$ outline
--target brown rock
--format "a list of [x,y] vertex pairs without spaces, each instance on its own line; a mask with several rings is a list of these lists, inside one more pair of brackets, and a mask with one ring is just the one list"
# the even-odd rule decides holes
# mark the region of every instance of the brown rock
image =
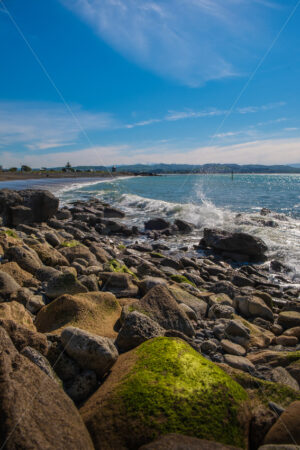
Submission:
[[45,265],[54,267],[57,266],[68,266],[69,264],[68,259],[57,250],[48,244],[37,243],[37,244],[31,246],[32,249],[35,250],[41,260]]
[[23,326],[12,320],[8,319],[0,319],[0,326],[4,328],[7,333],[10,337],[15,347],[19,351],[28,346],[34,348],[44,355],[48,352],[48,345],[46,337],[44,334],[33,331]]
[[117,336],[117,332],[113,329],[121,314],[121,307],[112,293],[96,292],[94,293],[87,293],[75,295],[63,295],[41,309],[37,315],[35,324],[39,332],[48,332],[60,334],[63,329],[68,326],[74,326],[101,336],[113,338]]
[[0,434],[0,447],[8,450],[25,449],[49,449],[64,450],[68,448],[83,450],[93,449],[89,435],[72,401],[64,394],[63,390],[42,371],[26,358],[18,353],[4,329],[0,328],[0,397],[1,411]]
[[6,273],[12,277],[20,286],[30,286],[34,279],[32,274],[20,268],[20,266],[15,262],[7,262],[9,263],[2,264],[0,267],[1,271]]
[[22,304],[13,301],[6,303],[0,303],[0,319],[7,319],[12,320],[25,327],[33,331],[36,331],[36,327],[34,326],[33,321],[29,313]]
[[291,404],[282,414],[266,435],[264,442],[264,444],[296,444],[300,445],[300,401],[296,401]]
[[275,342],[277,345],[288,346],[286,347],[295,346],[298,344],[298,338],[294,336],[282,335],[281,336],[277,336],[275,339]]
[[219,443],[215,442],[182,435],[173,433],[171,434],[167,434],[148,444],[141,446],[139,450],[233,450],[238,448],[236,447],[229,446]]

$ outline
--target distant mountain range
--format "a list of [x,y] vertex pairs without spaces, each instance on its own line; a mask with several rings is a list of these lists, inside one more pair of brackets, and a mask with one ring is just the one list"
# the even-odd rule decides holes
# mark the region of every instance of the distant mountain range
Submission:
[[[159,174],[174,173],[232,173],[230,172],[239,173],[285,173],[287,174],[300,173],[300,164],[286,165],[257,165],[219,164],[190,165],[188,164],[153,164],[149,165],[145,164],[137,164],[133,165],[116,165],[116,172],[129,172],[138,174],[149,173]],[[83,170],[93,170],[102,171],[111,170],[111,167],[99,166],[77,166],[76,169]]]

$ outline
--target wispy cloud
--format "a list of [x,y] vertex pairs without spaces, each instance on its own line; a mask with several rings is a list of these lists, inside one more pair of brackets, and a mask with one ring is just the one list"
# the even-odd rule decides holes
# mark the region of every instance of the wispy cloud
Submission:
[[78,141],[82,136],[82,130],[99,130],[109,128],[115,125],[113,118],[109,114],[93,113],[82,110],[79,106],[73,106],[72,109],[76,118],[72,117],[63,105],[35,103],[7,102],[0,102],[0,147],[8,146],[17,144],[23,145],[29,150],[43,150],[71,145],[74,141]]
[[76,13],[92,26],[105,41],[124,56],[143,67],[165,77],[174,79],[191,86],[198,86],[209,80],[233,76],[253,68],[265,45],[265,36],[269,21],[269,14],[275,14],[279,1],[255,0],[103,0],[60,0],[64,5]]
[[[165,115],[159,118],[152,118],[130,124],[125,125],[125,128],[131,129],[137,127],[152,125],[156,123],[167,122],[171,122],[181,120],[191,119],[206,118],[226,115],[229,111],[215,108],[210,108],[201,111],[197,111],[189,109],[186,109],[182,111],[170,111]],[[263,105],[238,108],[232,112],[235,113],[244,115],[267,111],[281,107],[285,105],[285,102],[277,102]],[[287,119],[276,119],[278,120],[261,123],[261,125],[285,120]]]

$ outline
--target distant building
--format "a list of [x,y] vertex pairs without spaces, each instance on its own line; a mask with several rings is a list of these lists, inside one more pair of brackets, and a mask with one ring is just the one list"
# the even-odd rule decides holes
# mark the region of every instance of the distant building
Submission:
[[115,173],[117,170],[116,166],[113,166],[112,169],[112,173]]

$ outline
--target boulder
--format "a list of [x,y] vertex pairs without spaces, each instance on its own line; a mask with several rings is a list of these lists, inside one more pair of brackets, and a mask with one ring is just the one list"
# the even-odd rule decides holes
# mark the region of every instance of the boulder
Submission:
[[288,444],[293,445],[297,444],[300,445],[300,401],[296,401],[291,404],[283,413],[276,422],[271,428],[267,434],[264,440],[264,444]]
[[253,373],[255,371],[255,367],[253,363],[247,358],[246,357],[238,356],[230,354],[225,354],[224,357],[224,362],[230,366],[242,371],[247,372]]
[[240,320],[230,320],[225,328],[224,333],[225,337],[238,344],[243,345],[247,345],[250,339],[250,329],[245,326]]
[[299,341],[299,339],[298,338],[294,336],[290,336],[282,334],[282,335],[276,337],[275,340],[276,345],[280,345],[288,347],[292,347],[297,345]]
[[144,295],[149,291],[149,290],[155,286],[160,285],[162,285],[167,286],[167,282],[165,279],[158,277],[156,277],[146,276],[144,279],[139,282],[138,281],[138,285],[143,296]]
[[36,327],[34,326],[33,321],[29,313],[22,304],[15,302],[17,301],[12,301],[7,303],[0,303],[0,319],[7,320],[11,320],[29,329],[29,330],[36,331]]
[[96,257],[87,247],[78,243],[79,244],[69,247],[65,247],[60,249],[60,253],[71,263],[73,263],[75,259],[81,258],[85,260],[88,264],[89,266],[93,266],[98,265]]
[[205,440],[179,434],[172,433],[163,436],[152,442],[148,444],[141,446],[139,450],[237,450],[237,447],[228,446],[217,442]]
[[123,352],[130,350],[138,346],[144,342],[155,337],[164,336],[165,331],[159,324],[146,315],[135,311],[127,315],[121,328],[116,339],[115,344],[120,351]]
[[76,294],[88,292],[88,289],[80,282],[79,282],[74,274],[70,273],[63,273],[58,275],[53,276],[48,282],[45,291],[46,296],[50,299],[54,299],[62,295],[67,294],[75,295]]
[[1,420],[0,429],[0,446],[8,450],[21,449],[52,449],[63,450],[70,448],[81,450],[90,450],[94,448],[89,435],[76,408],[73,403],[56,383],[34,364],[25,357],[18,353],[4,329],[0,327],[0,370],[1,374],[0,387]]
[[74,359],[79,364],[81,368],[95,371],[99,377],[103,377],[117,360],[118,356],[118,352],[112,341],[108,338],[96,335],[74,327],[67,327],[62,331],[61,338],[62,342],[68,355]]
[[71,384],[66,388],[66,392],[73,401],[77,403],[84,401],[95,391],[98,385],[97,376],[95,372],[91,370],[83,370],[80,374],[76,375]]
[[[19,288],[20,290],[20,285],[8,274],[0,270],[0,301],[8,301],[10,297],[10,295],[17,291]],[[1,270],[1,265],[0,268]]]
[[37,244],[31,246],[32,249],[35,250],[41,260],[46,266],[51,266],[53,267],[58,266],[67,266],[70,264],[69,263],[65,256],[63,255],[57,250],[48,244],[37,243]]
[[198,320],[204,317],[205,317],[207,310],[207,303],[201,299],[180,288],[176,286],[169,286],[168,288],[170,292],[175,299],[178,304],[184,304],[191,308],[194,312]]
[[24,347],[20,353],[27,358],[32,362],[54,381],[59,384],[59,381],[55,373],[47,359],[38,351],[34,348],[27,346],[28,347]]
[[222,304],[214,304],[214,305],[210,307],[208,314],[208,318],[216,320],[221,318],[228,319],[232,319],[235,311],[233,307],[231,306],[226,305]]
[[39,257],[35,251],[26,245],[19,246],[13,246],[7,249],[5,253],[5,258],[12,262],[16,262],[21,268],[30,273],[34,275],[43,265]]
[[217,229],[209,229],[205,228],[204,231],[204,241],[205,245],[219,251],[233,253],[237,253],[245,256],[245,260],[250,260],[257,261],[265,259],[265,254],[268,249],[266,245],[260,238],[249,235],[249,234],[237,232],[231,233],[223,230]]
[[106,206],[103,211],[105,219],[106,218],[124,218],[126,214],[118,209],[114,208],[110,206]]
[[274,320],[273,312],[271,310],[265,303],[261,298],[254,296],[246,296],[244,297],[235,297],[235,301],[241,314],[247,318],[254,318],[259,317],[268,321],[273,322]]
[[26,287],[33,285],[38,281],[33,279],[33,275],[30,273],[22,269],[21,268],[16,262],[7,262],[9,263],[1,264],[0,268],[1,272],[4,272],[11,276],[14,280],[17,283],[21,286],[28,286]]
[[108,291],[114,294],[117,298],[126,297],[134,297],[138,295],[139,289],[137,285],[133,284],[133,280],[132,275],[127,273],[109,272],[103,272],[100,274],[100,279],[103,281],[102,288],[103,291]]
[[285,368],[279,366],[279,367],[274,368],[271,373],[271,375],[272,381],[285,385],[297,391],[299,391],[299,385],[297,381],[290,374]]
[[170,223],[166,220],[162,218],[153,218],[146,222],[145,223],[145,229],[148,230],[157,230],[159,231],[164,230],[170,227]]
[[234,381],[222,370],[195,351],[185,342],[179,339],[163,337],[149,340],[130,352],[121,355],[113,367],[110,375],[95,393],[89,398],[80,411],[93,440],[95,449],[110,448],[118,449],[125,448],[136,449],[158,437],[170,433],[179,433],[202,439],[215,440],[225,444],[241,447],[246,446],[249,413],[248,395],[243,388]]
[[182,332],[188,336],[193,336],[195,332],[192,324],[186,314],[180,310],[179,306],[170,292],[165,286],[155,286],[140,300],[136,309],[143,313],[145,313],[167,330],[172,329]]
[[119,319],[121,314],[121,307],[113,294],[102,292],[79,294],[74,296],[68,295],[64,295],[56,299],[44,307],[38,312],[35,323],[39,332],[49,332],[59,334],[66,326],[74,326],[92,333],[107,337],[115,338],[118,334],[114,329],[116,323]]
[[190,223],[180,219],[176,219],[174,222],[174,224],[177,228],[179,232],[186,234],[190,233],[193,231],[194,227],[194,225]]
[[222,339],[221,341],[221,345],[225,353],[234,355],[239,356],[244,356],[246,355],[246,351],[245,348],[238,344],[234,343],[227,339]]
[[293,328],[295,327],[299,327],[300,325],[300,312],[294,311],[284,311],[279,314],[278,321],[278,323],[285,329]]
[[20,351],[26,347],[31,347],[35,349],[42,354],[46,356],[48,349],[48,345],[47,340],[45,335],[32,330],[10,319],[0,319],[0,326],[6,331],[13,343],[17,350]]

